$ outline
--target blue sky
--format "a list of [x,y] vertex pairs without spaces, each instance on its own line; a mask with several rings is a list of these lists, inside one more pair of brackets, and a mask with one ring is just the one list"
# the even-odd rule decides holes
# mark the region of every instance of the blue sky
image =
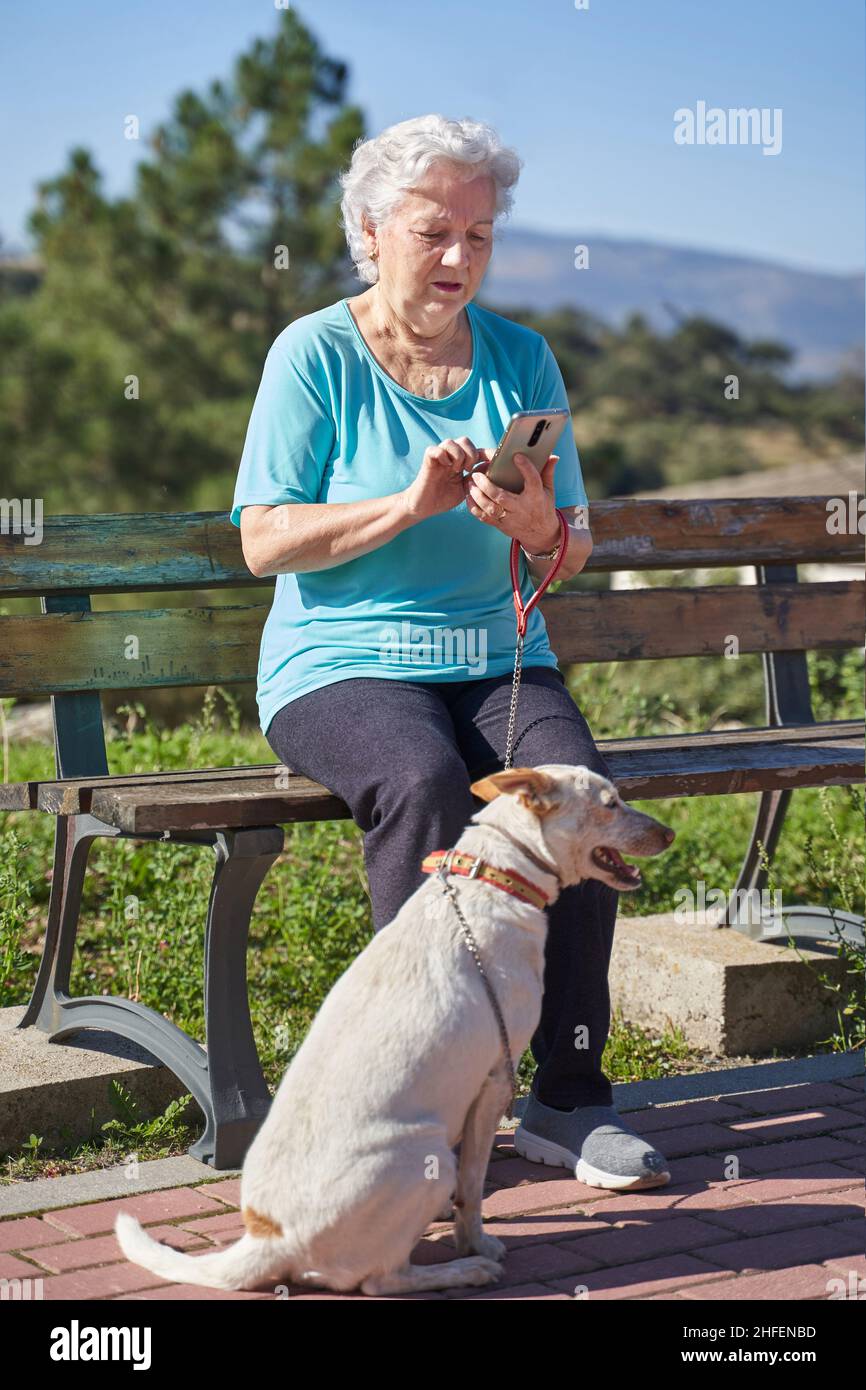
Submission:
[[[441,0],[431,6],[397,0],[302,0],[293,7],[329,54],[350,64],[349,97],[363,108],[369,135],[390,123],[429,111],[489,120],[524,159],[512,224],[574,235],[577,242],[599,233],[754,255],[798,266],[844,272],[861,270],[864,257],[864,0],[589,0],[589,10],[576,10],[574,0]],[[59,173],[73,144],[89,147],[112,195],[125,193],[142,146],[123,139],[122,121],[131,111],[139,116],[144,134],[167,115],[177,92],[228,75],[232,61],[256,37],[268,37],[277,26],[273,0],[151,0],[138,6],[106,0],[0,0],[3,42],[0,63],[0,137],[4,151],[0,230],[4,242],[26,247],[25,219],[37,181]],[[782,149],[777,156],[764,155],[758,145],[679,146],[673,141],[674,110],[701,102],[720,107],[782,108]]]

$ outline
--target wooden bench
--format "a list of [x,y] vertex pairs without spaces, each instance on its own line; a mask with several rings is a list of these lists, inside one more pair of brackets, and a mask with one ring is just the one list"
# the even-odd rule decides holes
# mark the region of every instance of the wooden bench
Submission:
[[[22,535],[0,534],[0,599],[39,595],[40,616],[0,616],[0,695],[52,696],[56,778],[0,787],[0,810],[38,810],[56,816],[54,868],[44,950],[32,998],[19,1027],[37,1026],[59,1041],[84,1028],[102,1028],[136,1041],[165,1063],[193,1093],[206,1117],[205,1131],[189,1152],[219,1169],[238,1166],[270,1103],[250,1024],[246,979],[247,928],[259,885],[283,846],[285,823],[349,818],[348,806],[326,789],[299,775],[275,776],[276,764],[127,776],[109,775],[100,691],[254,681],[261,630],[271,602],[207,607],[196,592],[193,607],[93,613],[91,595],[272,586],[273,579],[254,579],[243,562],[239,534],[224,513],[49,516],[40,545],[25,544]],[[598,741],[621,791],[629,800],[760,792],[760,802],[736,890],[764,884],[756,841],[772,855],[793,789],[864,781],[863,722],[814,722],[804,652],[861,647],[864,634],[863,581],[799,582],[798,563],[862,563],[862,537],[828,534],[825,497],[712,501],[626,500],[594,503],[590,512],[595,545],[588,571],[661,570],[754,565],[756,584],[553,593],[541,600],[552,646],[561,664],[719,656],[730,633],[738,636],[740,653],[763,653],[767,724],[753,729]],[[89,848],[97,835],[212,845],[217,858],[205,927],[205,1008],[207,1049],[145,1004],[118,997],[70,997],[70,972]],[[126,638],[138,636],[139,654],[130,660]]]

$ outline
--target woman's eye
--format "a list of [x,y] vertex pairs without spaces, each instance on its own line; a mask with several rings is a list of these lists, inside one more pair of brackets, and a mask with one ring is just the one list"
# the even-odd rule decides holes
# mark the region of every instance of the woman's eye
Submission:
[[[418,235],[423,239],[431,241],[439,238],[443,234],[439,232],[419,232]],[[482,234],[472,234],[471,239],[477,243],[485,245],[488,239]]]

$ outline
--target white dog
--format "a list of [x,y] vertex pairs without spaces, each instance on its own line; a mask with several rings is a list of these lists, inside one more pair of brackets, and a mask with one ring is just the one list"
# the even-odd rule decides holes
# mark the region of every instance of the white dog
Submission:
[[[490,999],[439,873],[435,871],[363,950],[330,991],[275,1094],[269,1113],[248,1150],[242,1169],[240,1199],[246,1234],[228,1249],[192,1256],[155,1241],[130,1214],[119,1213],[114,1229],[125,1256],[165,1279],[230,1290],[294,1281],[376,1296],[490,1283],[498,1278],[506,1247],[482,1229],[481,1202],[488,1159],[511,1089],[501,1036]],[[592,876],[622,891],[640,887],[638,866],[625,864],[620,855],[654,856],[668,846],[675,832],[623,802],[612,782],[584,767],[551,764],[503,770],[473,783],[472,793],[490,803],[475,813],[454,849],[492,867],[494,880],[448,875],[500,1004],[515,1068],[539,1023],[547,920],[537,889],[552,904],[563,887]],[[413,1266],[409,1253],[454,1195],[456,1260]],[[514,871],[510,892],[495,881]]]

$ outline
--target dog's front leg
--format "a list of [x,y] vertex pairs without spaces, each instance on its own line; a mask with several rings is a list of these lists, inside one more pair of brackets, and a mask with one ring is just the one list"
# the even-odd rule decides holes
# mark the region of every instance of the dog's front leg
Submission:
[[507,1248],[498,1238],[484,1233],[482,1228],[481,1205],[485,1175],[497,1128],[508,1101],[510,1090],[508,1079],[501,1073],[488,1076],[481,1090],[468,1111],[462,1134],[454,1205],[455,1211],[455,1241],[458,1255],[476,1254],[499,1260],[504,1258]]

